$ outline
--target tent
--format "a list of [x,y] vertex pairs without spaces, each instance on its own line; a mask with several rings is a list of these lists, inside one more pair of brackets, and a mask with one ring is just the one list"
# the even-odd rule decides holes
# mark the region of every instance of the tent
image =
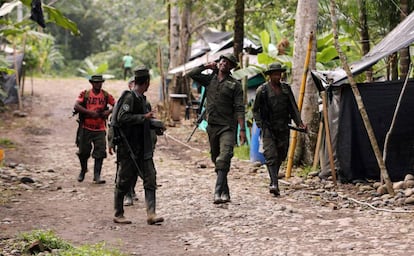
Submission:
[[[364,125],[351,89],[347,81],[347,75],[343,69],[339,68],[332,71],[311,71],[312,78],[320,91],[327,90],[328,100],[328,120],[330,128],[334,159],[334,164],[341,181],[346,182],[364,179],[380,179],[380,171]],[[410,111],[414,106],[414,80],[409,80],[404,94],[402,98],[394,129],[389,139],[387,150],[387,158],[385,162],[391,181],[402,180],[406,174],[414,174],[414,121],[411,117]],[[385,136],[390,127],[391,122],[404,81],[391,81],[357,84],[359,90],[381,151],[384,149]],[[368,53],[359,60],[350,65],[351,73],[355,75],[360,74],[383,58],[403,48],[407,47],[414,42],[414,13],[413,12]],[[322,147],[321,162],[321,168],[323,172],[330,172],[329,158],[326,147]]]
[[[0,74],[0,86],[5,95],[0,94],[0,102],[2,102],[5,104],[11,104],[18,103],[18,96],[16,78],[16,74],[12,74],[8,75],[3,73],[4,74]],[[19,79],[21,79],[22,75],[23,62],[24,54],[20,53],[16,53],[16,61],[18,69]],[[11,63],[9,67],[10,69],[14,69],[14,55],[6,52],[6,58],[9,63]]]
[[[352,91],[348,83],[338,87],[331,87],[328,92],[328,106],[329,122],[332,144],[334,148],[335,167],[342,182],[348,182],[356,180],[370,179],[379,180],[380,172],[374,152],[372,148]],[[403,180],[406,174],[414,174],[414,122],[411,111],[414,107],[414,80],[410,80],[401,101],[400,110],[397,115],[393,131],[389,138],[387,150],[387,158],[385,162],[391,181]],[[378,143],[379,149],[383,151],[386,134],[389,129],[394,112],[404,81],[391,81],[357,84]],[[330,172],[329,159],[325,149],[321,157],[321,169]]]

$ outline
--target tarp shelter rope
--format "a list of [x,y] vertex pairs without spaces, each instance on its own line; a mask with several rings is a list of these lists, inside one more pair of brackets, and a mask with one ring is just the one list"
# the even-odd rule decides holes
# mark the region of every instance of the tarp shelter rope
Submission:
[[208,153],[208,152],[201,150],[197,148],[192,147],[189,145],[183,142],[182,142],[178,139],[164,132],[164,135],[169,138],[170,138],[176,142],[192,150],[193,150],[203,153]]

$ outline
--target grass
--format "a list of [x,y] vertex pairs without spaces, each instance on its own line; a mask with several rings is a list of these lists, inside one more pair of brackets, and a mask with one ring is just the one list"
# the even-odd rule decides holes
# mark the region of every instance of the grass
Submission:
[[[12,239],[7,243],[7,247],[9,250],[18,251],[23,255],[36,255],[40,253],[44,254],[52,251],[52,255],[67,256],[105,256],[109,255],[114,256],[126,256],[126,255],[116,250],[107,248],[104,243],[100,243],[92,245],[85,245],[78,247],[76,247],[64,240],[56,236],[53,231],[47,230],[34,230],[30,232],[23,233],[16,239]],[[1,245],[5,246],[5,244],[0,244]]]
[[0,147],[9,148],[15,148],[16,146],[14,142],[9,139],[5,138],[0,138]]
[[306,178],[310,172],[314,171],[312,170],[312,166],[305,166],[301,168],[300,168],[296,174],[297,174],[297,176],[304,178]]
[[250,158],[250,147],[247,145],[242,145],[240,146],[236,146],[234,149],[234,156],[241,160],[249,160]]

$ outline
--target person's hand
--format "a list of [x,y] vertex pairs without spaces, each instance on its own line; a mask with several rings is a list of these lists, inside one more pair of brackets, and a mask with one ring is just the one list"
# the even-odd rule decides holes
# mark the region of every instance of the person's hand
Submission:
[[207,63],[203,66],[207,69],[211,69],[215,70],[218,69],[217,64],[216,62],[209,62]]
[[108,153],[111,155],[113,155],[113,152],[112,147],[109,147],[108,149]]
[[302,124],[299,125],[299,128],[304,129],[305,132],[307,132],[307,125],[302,123]]
[[112,110],[106,110],[102,112],[101,113],[101,117],[105,119],[110,115],[111,111]]
[[240,145],[244,145],[246,141],[246,131],[244,130],[240,130],[239,135],[239,139]]
[[155,118],[156,111],[154,110],[153,110],[149,112],[145,114],[144,115],[145,120],[146,119],[150,119]]
[[91,118],[97,118],[101,116],[101,113],[97,111],[89,111],[88,114]]

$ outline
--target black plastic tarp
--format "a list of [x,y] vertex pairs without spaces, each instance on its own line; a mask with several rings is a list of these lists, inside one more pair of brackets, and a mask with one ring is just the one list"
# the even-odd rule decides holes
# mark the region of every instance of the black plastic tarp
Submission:
[[[364,125],[354,97],[351,89],[349,85],[344,85],[341,89],[341,94],[337,144],[335,148],[340,167],[338,171],[342,177],[349,181],[357,179],[380,179],[380,171]],[[390,177],[392,181],[403,180],[405,175],[410,173],[414,175],[414,120],[412,112],[414,108],[414,80],[409,80],[398,111],[394,129],[390,136],[387,151],[387,158],[385,163]],[[404,81],[389,81],[382,82],[358,84],[359,89],[379,146],[381,151],[383,151],[386,134],[389,130],[394,112]]]
[[[18,103],[17,87],[16,78],[16,74],[14,73],[9,75],[5,74],[1,74],[0,77],[0,85],[2,89],[5,93],[5,97],[0,94],[0,101],[1,101],[5,104],[9,104]],[[14,63],[17,63],[19,76],[21,79],[22,73],[22,66],[24,55],[25,54],[18,53],[20,54],[16,54],[16,62],[14,59],[14,55],[11,54],[7,56],[6,60],[7,59],[9,63],[13,63],[10,66],[11,69],[14,69]]]

